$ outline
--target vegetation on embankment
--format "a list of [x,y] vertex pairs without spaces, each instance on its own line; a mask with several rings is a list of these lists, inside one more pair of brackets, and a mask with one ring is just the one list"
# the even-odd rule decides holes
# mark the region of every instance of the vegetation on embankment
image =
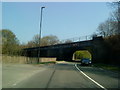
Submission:
[[56,64],[56,61],[49,61],[47,62],[40,62],[37,64]]
[[119,65],[120,61],[120,35],[114,35],[112,36],[111,36],[104,38],[105,48],[106,46],[106,51],[107,55],[106,53],[106,60],[107,58],[106,63],[114,64],[112,65],[116,64],[114,65]]
[[91,66],[101,68],[112,71],[119,72],[120,72],[120,66],[113,65],[100,63],[95,63],[97,64],[94,64]]
[[[111,2],[110,4],[109,2],[111,9],[112,7],[111,13],[107,20],[106,20],[99,24],[99,25],[97,29],[97,33],[93,35],[95,36],[99,35],[98,34],[102,36],[103,36],[104,41],[103,42],[96,45],[97,49],[98,47],[97,51],[100,52],[101,52],[101,56],[99,56],[100,58],[100,61],[99,62],[107,64],[119,65],[120,61],[120,9],[119,5],[120,7],[120,2]],[[104,57],[105,58],[102,58],[100,57]]]
[[60,43],[60,42],[57,36],[53,35],[50,35],[42,37],[40,41],[41,42],[39,45],[39,35],[35,35],[31,41],[27,41],[29,42],[26,44],[21,44],[17,38],[17,37],[11,30],[7,29],[4,29],[0,30],[0,37],[1,35],[0,40],[2,38],[1,42],[2,41],[1,43],[0,41],[0,48],[2,48],[2,52],[0,49],[0,53],[3,54],[14,56],[17,55],[22,56],[20,55],[25,55],[25,53],[23,51],[24,48],[28,48],[42,46],[54,45],[55,44]]

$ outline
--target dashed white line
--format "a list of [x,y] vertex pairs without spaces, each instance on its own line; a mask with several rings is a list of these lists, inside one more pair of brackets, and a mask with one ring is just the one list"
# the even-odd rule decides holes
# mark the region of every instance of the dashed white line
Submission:
[[100,87],[105,90],[107,90],[107,89],[97,82],[91,78],[79,69],[75,63],[75,66],[77,69],[79,71],[85,76],[93,82]]

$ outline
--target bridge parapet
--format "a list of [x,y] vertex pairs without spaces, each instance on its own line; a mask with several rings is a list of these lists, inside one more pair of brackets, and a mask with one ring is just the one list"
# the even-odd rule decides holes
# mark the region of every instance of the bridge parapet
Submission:
[[[102,36],[98,36],[100,37],[94,37],[91,39],[92,38],[87,39],[87,36],[85,41],[80,41],[67,43],[62,43],[53,45],[45,46],[40,47],[42,49],[51,49],[64,48],[78,47],[85,46],[91,46],[92,45],[92,41],[95,40],[103,40]],[[27,50],[38,50],[39,47],[32,47],[34,48],[27,48]]]
[[62,43],[66,43],[67,41],[74,42],[84,41],[88,40],[92,40],[92,36],[90,35],[85,35],[87,36],[76,37],[67,39],[61,40]]
[[93,40],[82,41],[67,43],[54,45],[48,46],[38,47],[28,48],[24,49],[25,52],[28,57],[37,57],[38,55],[38,50],[40,50],[40,57],[55,57],[62,60],[63,58],[63,60],[66,59],[72,59],[72,56],[75,51],[80,50],[87,50],[91,52],[93,56],[93,58],[94,60],[99,58],[100,54],[99,49],[102,48],[103,48],[101,41],[103,40],[102,37],[94,37]]
[[78,47],[87,46],[91,46],[92,44],[92,40],[88,40],[86,41],[82,41],[69,43],[61,44],[54,45],[41,47],[39,48],[43,49],[52,49],[63,48],[67,48]]

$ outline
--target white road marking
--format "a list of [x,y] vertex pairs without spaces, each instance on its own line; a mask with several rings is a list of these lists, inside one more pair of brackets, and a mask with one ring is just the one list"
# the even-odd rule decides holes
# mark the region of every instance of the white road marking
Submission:
[[97,85],[105,90],[107,90],[107,89],[97,82],[91,78],[79,69],[75,63],[75,66],[78,70],[79,71],[85,76]]

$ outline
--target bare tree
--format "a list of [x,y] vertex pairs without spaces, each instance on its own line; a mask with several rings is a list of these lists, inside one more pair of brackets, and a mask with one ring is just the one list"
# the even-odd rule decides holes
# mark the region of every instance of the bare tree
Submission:
[[110,19],[107,20],[99,25],[97,29],[100,34],[104,37],[106,37],[112,35],[113,31],[112,33],[111,25],[112,21],[111,23]]
[[40,46],[39,43],[39,39],[40,41],[39,37],[40,38],[38,34],[34,36],[32,42],[33,42],[35,46]]
[[116,2],[118,1],[110,3],[109,4],[113,11],[112,12],[109,18],[104,22],[99,25],[97,29],[100,34],[105,37],[113,35],[119,35],[120,33],[120,1]]
[[116,2],[113,2],[109,4],[110,6],[113,10],[113,12],[111,14],[111,18],[114,23],[113,25],[116,25],[113,27],[117,29],[115,29],[116,34],[120,34],[120,1],[116,0]]
[[59,43],[59,41],[58,37],[53,35],[48,35],[50,36],[46,36],[41,39],[41,46],[43,46],[54,45]]
[[39,44],[39,35],[35,35],[32,40],[28,42],[27,47],[34,47],[43,46],[54,45],[60,42],[59,41],[59,40],[57,36],[51,35],[45,36],[41,38],[40,45]]
[[63,43],[72,43],[72,40],[68,39]]

